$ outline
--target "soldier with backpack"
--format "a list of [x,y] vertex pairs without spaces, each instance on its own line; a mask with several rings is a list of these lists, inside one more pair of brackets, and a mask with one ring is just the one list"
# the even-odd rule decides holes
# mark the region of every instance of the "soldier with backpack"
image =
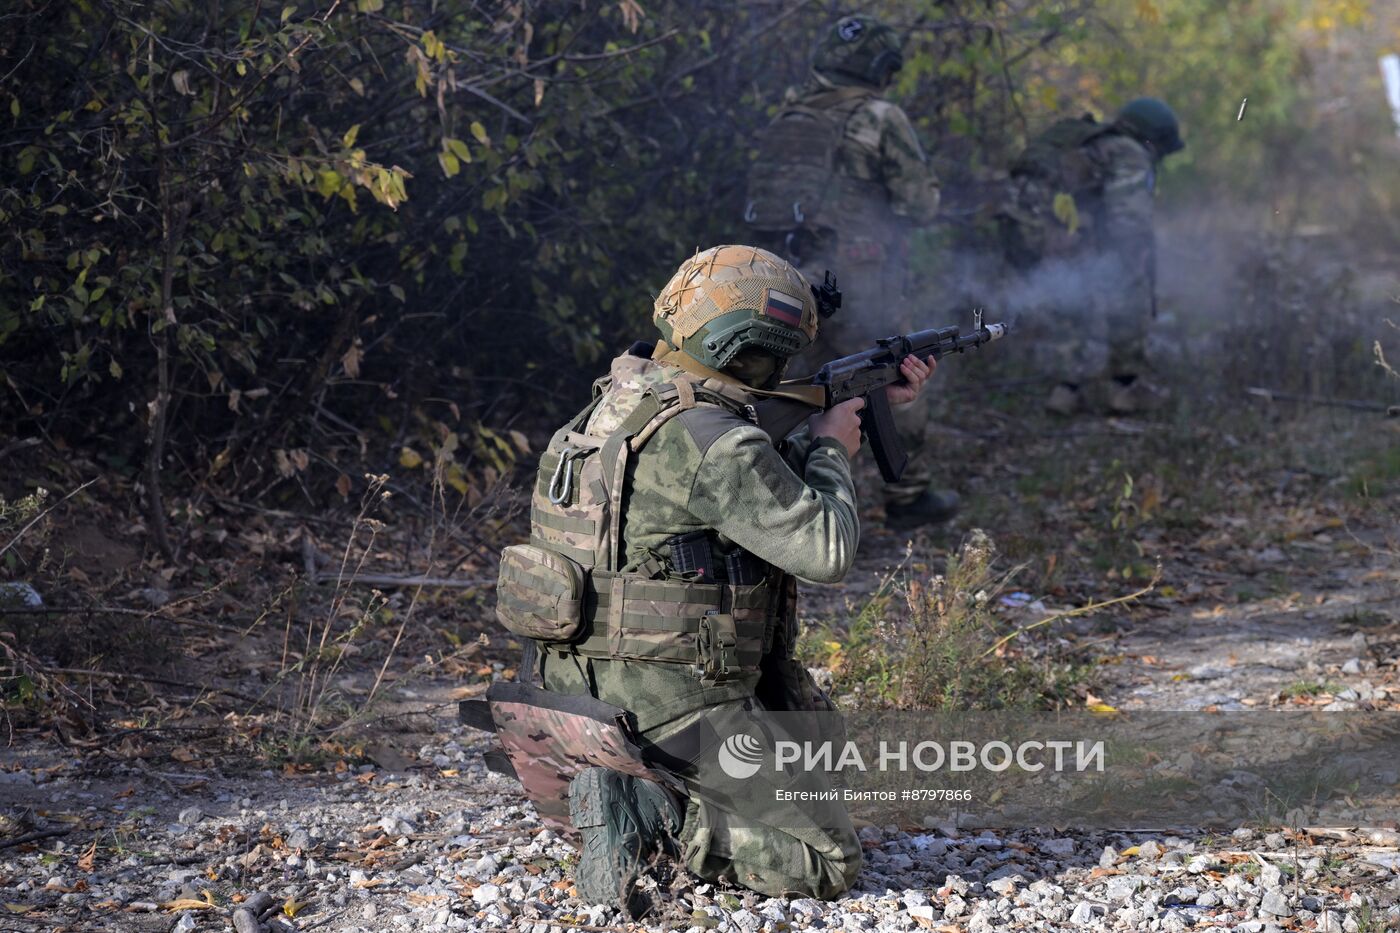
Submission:
[[1154,98],[1138,98],[1124,106],[1114,121],[1102,124],[1090,115],[1058,121],[1032,140],[1011,167],[1011,187],[999,219],[1004,255],[1010,264],[1026,273],[1061,262],[1061,274],[1047,277],[1058,283],[1045,291],[1076,292],[1074,312],[1091,314],[1105,335],[1109,355],[1103,372],[1093,372],[1075,348],[1045,406],[1054,413],[1071,414],[1085,406],[1089,397],[1116,413],[1130,413],[1156,407],[1166,394],[1147,380],[1146,335],[1156,309],[1156,255],[1152,223],[1156,170],[1162,159],[1184,147],[1176,116],[1166,104]]
[[[940,202],[940,184],[905,112],[882,96],[903,64],[900,38],[890,26],[867,14],[840,18],[818,44],[807,84],[789,90],[776,117],[759,136],[757,157],[750,168],[743,220],[751,240],[792,262],[812,281],[821,281],[825,270],[835,270],[844,296],[844,314],[832,320],[794,368],[812,370],[827,360],[859,351],[873,338],[916,329],[905,298],[909,233],[934,221]],[[883,490],[887,517],[898,523],[913,525],[947,520],[957,511],[957,494],[932,489],[927,458],[913,457],[915,464],[898,483]],[[911,408],[900,414],[899,429],[905,447],[914,454],[921,448],[927,420],[926,408]]]

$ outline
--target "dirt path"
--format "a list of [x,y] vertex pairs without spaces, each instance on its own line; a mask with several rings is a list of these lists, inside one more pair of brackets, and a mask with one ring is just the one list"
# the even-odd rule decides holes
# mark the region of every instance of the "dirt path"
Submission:
[[1397,644],[1400,640],[1400,569],[1390,554],[1366,551],[1348,540],[1340,557],[1319,545],[1294,554],[1278,553],[1277,568],[1289,593],[1232,604],[1202,602],[1130,624],[1112,648],[1123,660],[1110,668],[1108,700],[1119,707],[1158,710],[1241,709],[1289,703],[1319,705],[1326,709],[1393,708],[1400,695],[1397,679]]

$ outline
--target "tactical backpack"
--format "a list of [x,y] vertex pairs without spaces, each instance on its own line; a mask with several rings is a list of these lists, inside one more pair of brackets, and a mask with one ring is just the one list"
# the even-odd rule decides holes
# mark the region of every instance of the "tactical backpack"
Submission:
[[1058,121],[1031,141],[1025,150],[1013,163],[1010,170],[1012,175],[1034,178],[1044,182],[1055,190],[1077,195],[1095,187],[1099,182],[1099,171],[1085,150],[1088,143],[1097,138],[1117,131],[1113,125],[1100,123],[1087,114],[1079,118],[1071,118]]
[[871,90],[854,88],[830,92],[823,98],[834,98],[834,106],[820,107],[797,103],[787,104],[759,136],[757,157],[749,172],[744,221],[752,230],[771,235],[797,230],[818,231],[844,231],[877,225],[873,210],[888,200],[882,185],[850,177],[838,171],[837,160],[849,118],[873,96]]
[[1118,131],[1113,125],[1100,123],[1087,113],[1084,117],[1060,120],[1033,139],[1011,166],[1007,198],[997,218],[1003,253],[1013,266],[1025,270],[1048,258],[1073,254],[1093,235],[1094,211],[1082,209],[1082,199],[1101,186],[1102,173],[1085,148],[1094,140]]

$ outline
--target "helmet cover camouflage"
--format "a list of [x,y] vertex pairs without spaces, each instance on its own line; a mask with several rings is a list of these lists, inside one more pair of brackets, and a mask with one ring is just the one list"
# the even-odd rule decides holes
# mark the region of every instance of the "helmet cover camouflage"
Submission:
[[818,44],[813,59],[813,70],[828,75],[837,75],[855,79],[878,88],[885,87],[894,73],[903,67],[902,43],[895,30],[872,16],[859,14],[845,17],[836,22]]
[[792,265],[769,251],[750,246],[726,245],[706,249],[684,262],[655,300],[653,321],[666,342],[708,368],[723,370],[746,348],[767,351],[781,360],[789,359],[810,345],[817,332],[818,311],[810,285]]
[[1122,108],[1116,120],[1116,125],[1130,134],[1152,144],[1159,156],[1166,156],[1184,148],[1178,120],[1172,109],[1164,102],[1156,98],[1144,97],[1131,101]]

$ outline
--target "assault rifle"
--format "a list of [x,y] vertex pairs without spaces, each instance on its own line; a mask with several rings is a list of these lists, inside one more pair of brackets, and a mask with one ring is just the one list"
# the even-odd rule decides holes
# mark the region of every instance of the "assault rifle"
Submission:
[[972,332],[963,334],[957,326],[927,329],[905,335],[879,338],[870,349],[826,363],[812,376],[784,382],[778,391],[755,405],[758,425],[778,443],[819,407],[822,411],[854,398],[863,397],[866,403],[860,413],[863,431],[885,482],[898,481],[909,459],[899,440],[884,387],[903,381],[899,366],[907,356],[939,359],[951,353],[961,353],[1006,336],[1007,324],[983,324],[981,310],[976,310]]

